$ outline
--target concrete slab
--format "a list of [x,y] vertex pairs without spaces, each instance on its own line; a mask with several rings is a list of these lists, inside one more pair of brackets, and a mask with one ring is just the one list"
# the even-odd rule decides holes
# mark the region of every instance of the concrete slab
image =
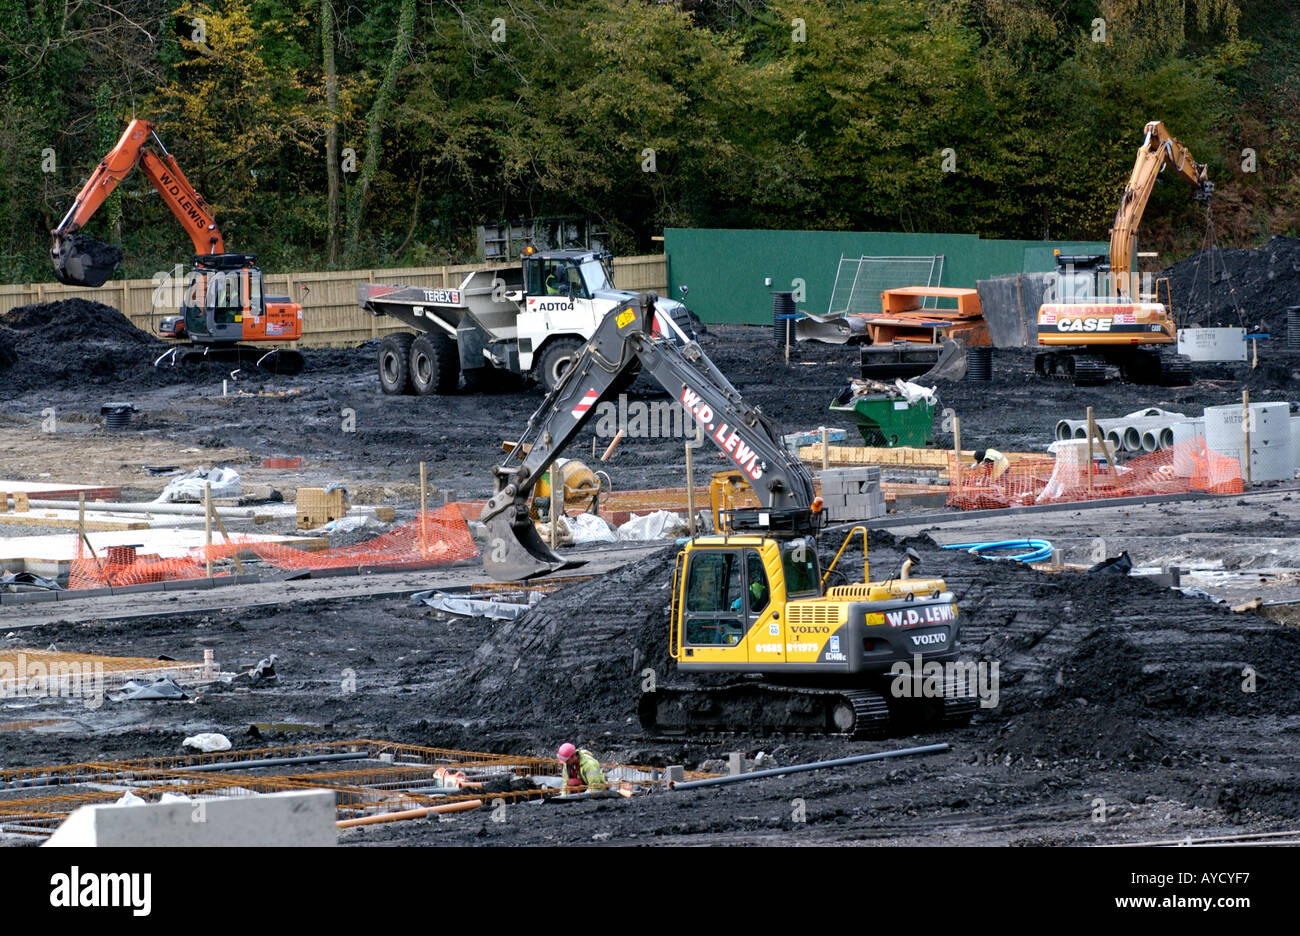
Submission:
[[0,479],[0,491],[11,496],[17,492],[26,493],[30,498],[51,499],[77,499],[79,495],[84,494],[87,501],[94,500],[112,500],[120,495],[121,487],[107,486],[81,485],[55,482],[36,482]]
[[335,793],[329,790],[311,790],[235,797],[185,800],[132,806],[100,805],[79,807],[45,842],[43,847],[167,847],[332,846],[337,844]]
[[[41,527],[77,529],[80,515],[76,510],[34,508],[24,512],[12,512],[0,513],[0,527]],[[167,520],[154,519],[138,514],[116,514],[104,511],[86,511],[85,528],[89,531],[117,531],[147,529],[153,526],[176,525],[174,517]],[[201,525],[203,519],[199,517],[195,521]]]

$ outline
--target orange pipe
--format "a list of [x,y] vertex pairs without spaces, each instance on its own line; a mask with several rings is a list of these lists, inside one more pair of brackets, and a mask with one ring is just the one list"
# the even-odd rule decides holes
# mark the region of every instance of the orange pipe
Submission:
[[480,808],[483,804],[481,800],[470,800],[444,804],[426,808],[420,808],[389,813],[385,813],[351,819],[339,820],[336,824],[338,828],[347,828],[413,819],[424,818],[432,814],[442,814],[469,811]]

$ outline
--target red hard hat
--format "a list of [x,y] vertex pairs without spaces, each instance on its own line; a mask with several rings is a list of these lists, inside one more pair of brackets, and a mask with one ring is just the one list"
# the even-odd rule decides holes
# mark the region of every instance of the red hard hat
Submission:
[[566,742],[560,746],[556,756],[562,761],[567,761],[577,753],[576,747],[572,743]]

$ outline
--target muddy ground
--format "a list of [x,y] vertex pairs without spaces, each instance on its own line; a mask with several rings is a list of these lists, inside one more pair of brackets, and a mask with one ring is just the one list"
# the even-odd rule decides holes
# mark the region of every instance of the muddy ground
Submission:
[[[131,497],[155,496],[165,482],[147,475],[144,465],[177,464],[186,469],[216,463],[238,468],[248,481],[286,489],[335,481],[346,483],[356,503],[409,502],[417,487],[419,461],[427,461],[430,483],[451,499],[476,499],[491,495],[491,465],[501,458],[501,442],[518,438],[541,398],[535,387],[485,395],[466,391],[443,397],[383,396],[379,391],[372,345],[351,349],[306,349],[307,367],[299,377],[275,378],[206,366],[179,374],[125,363],[151,361],[160,343],[146,336],[121,338],[116,327],[102,326],[112,353],[68,342],[54,346],[38,343],[32,335],[14,343],[20,358],[6,371],[1,365],[0,478],[122,485]],[[1089,389],[1034,379],[1031,351],[997,351],[992,383],[939,382],[941,405],[960,418],[964,448],[996,447],[1005,451],[1040,451],[1051,442],[1058,418],[1082,418],[1090,404],[1099,419],[1151,406],[1197,415],[1204,406],[1238,402],[1245,387],[1256,401],[1288,399],[1300,384],[1300,353],[1287,353],[1278,339],[1264,348],[1260,369],[1218,365],[1201,367],[1196,385],[1176,389],[1115,383]],[[700,341],[706,352],[747,399],[787,432],[847,424],[826,407],[857,372],[856,348],[808,344],[797,346],[789,366],[766,328],[714,325]],[[628,437],[604,466],[617,490],[685,485],[682,437]],[[106,435],[99,411],[104,402],[131,401],[138,408],[128,431]],[[613,433],[594,421],[569,449],[574,458],[604,450]],[[628,394],[629,407],[666,401],[661,389],[642,376]],[[77,378],[81,354],[110,361],[109,376]],[[263,457],[302,456],[302,469],[261,469]],[[35,343],[40,349],[36,370],[53,378],[41,384],[21,354]],[[933,445],[951,446],[950,420],[935,420]],[[708,450],[702,459],[702,471],[726,468],[721,455]],[[36,327],[49,316],[26,316]]]
[[[944,552],[913,535],[928,570],[947,576],[963,611],[967,653],[1001,667],[1001,698],[964,729],[945,734],[953,749],[933,756],[632,801],[510,807],[504,824],[482,815],[348,831],[344,843],[779,843],[1074,844],[1294,827],[1300,812],[1293,763],[1300,750],[1300,702],[1292,675],[1300,650],[1294,629],[1141,581],[1068,573],[1052,576]],[[179,753],[185,735],[221,730],[239,747],[370,736],[428,745],[546,755],[570,737],[612,762],[714,764],[729,751],[766,752],[782,764],[937,740],[933,735],[858,742],[782,737],[645,738],[633,716],[640,671],[655,661],[665,670],[667,555],[553,596],[511,628],[484,620],[440,618],[401,599],[356,599],[105,623],[56,624],[11,636],[6,645],[188,659],[210,648],[227,670],[278,654],[280,677],[273,686],[206,693],[190,702],[107,706],[50,730],[0,733],[0,763],[15,766]],[[541,397],[534,390],[431,398],[384,397],[378,391],[373,348],[309,351],[300,377],[273,379],[213,370],[160,377],[128,366],[83,379],[4,382],[0,428],[0,477],[120,485],[133,497],[153,496],[164,482],[145,473],[144,464],[232,464],[249,478],[285,489],[335,480],[347,482],[357,501],[412,506],[420,460],[429,462],[431,482],[453,498],[486,497],[502,440],[517,437]],[[1086,389],[1034,381],[1031,352],[997,352],[992,383],[940,384],[940,399],[962,419],[963,446],[1041,451],[1059,418],[1081,416],[1090,404],[1101,418],[1153,405],[1194,413],[1204,406],[1239,401],[1243,387],[1257,400],[1291,399],[1300,381],[1300,356],[1284,352],[1280,334],[1261,351],[1261,368],[1209,366],[1191,388],[1151,388],[1118,383]],[[802,346],[788,368],[768,328],[713,327],[700,343],[746,397],[790,432],[829,423],[826,404],[857,370],[853,348]],[[1284,536],[1290,507],[1250,511],[1221,500],[1222,510],[1181,511],[1176,504],[1140,518],[1143,538]],[[607,466],[617,490],[683,484],[680,439],[628,439]],[[128,432],[109,435],[99,422],[98,407],[112,399],[134,402],[139,411]],[[873,537],[873,570],[897,564],[903,545],[882,533]],[[70,342],[40,367],[75,368],[79,347]],[[302,456],[302,470],[262,469],[267,456]],[[1125,526],[1112,520],[1104,530],[1109,552],[1125,548]],[[24,339],[10,338],[1,367],[21,367]],[[644,377],[631,391],[632,403],[660,399]],[[1070,532],[1082,544],[1092,539],[1084,516]],[[346,670],[355,673],[356,693],[343,692]],[[57,414],[53,432],[41,431],[49,408]],[[34,716],[6,707],[2,721]],[[933,444],[951,444],[939,421]],[[574,448],[591,453],[590,432]],[[1242,691],[1250,669],[1256,691]]]
[[[925,541],[872,535],[875,569],[896,565],[904,545],[921,550],[926,569],[944,573],[963,611],[967,653],[1000,666],[998,702],[961,730],[858,742],[790,737],[646,738],[633,717],[642,671],[648,664],[672,675],[665,657],[668,552],[639,566],[556,593],[516,626],[440,616],[396,598],[100,624],[46,626],[18,637],[22,644],[195,659],[211,648],[225,670],[250,666],[271,653],[279,655],[277,682],[259,688],[207,692],[188,702],[107,704],[98,710],[62,709],[80,725],[3,735],[4,764],[14,766],[178,753],[184,736],[202,731],[224,731],[238,749],[313,740],[377,737],[418,744],[546,756],[571,737],[609,761],[714,768],[728,751],[765,752],[782,764],[945,740],[953,746],[944,754],[630,801],[511,806],[503,823],[484,813],[346,832],[344,843],[738,843],[1079,844],[1173,838],[1293,827],[1300,818],[1300,783],[1292,770],[1300,738],[1300,691],[1293,677],[1300,632],[1140,581],[999,567],[996,576],[982,559],[940,552]],[[1245,668],[1254,671],[1254,692],[1242,691]],[[350,670],[356,692],[344,691]]]

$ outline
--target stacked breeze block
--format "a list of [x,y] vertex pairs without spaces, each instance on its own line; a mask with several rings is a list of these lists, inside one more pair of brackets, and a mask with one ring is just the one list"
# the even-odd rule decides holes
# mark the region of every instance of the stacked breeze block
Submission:
[[299,529],[312,529],[346,516],[350,506],[345,489],[337,488],[327,492],[324,488],[313,487],[297,488],[296,502],[297,525]]
[[820,472],[821,494],[828,519],[834,521],[865,520],[883,516],[886,512],[879,465],[849,468],[829,469]]

